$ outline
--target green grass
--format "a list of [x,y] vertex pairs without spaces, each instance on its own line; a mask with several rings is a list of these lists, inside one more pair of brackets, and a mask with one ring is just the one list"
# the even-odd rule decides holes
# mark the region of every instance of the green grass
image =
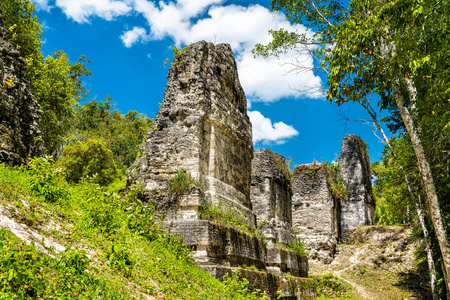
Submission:
[[[55,299],[145,299],[143,294],[166,299],[259,299],[256,295],[248,291],[248,285],[234,278],[222,282],[212,277],[197,266],[191,257],[189,249],[178,238],[165,233],[152,207],[144,205],[133,194],[133,190],[125,191],[116,182],[113,187],[102,187],[86,180],[76,184],[67,183],[62,174],[52,163],[39,161],[30,171],[24,168],[10,168],[0,164],[0,204],[6,208],[16,220],[26,224],[43,235],[65,246],[68,250],[51,257],[42,253],[32,245],[28,246],[5,229],[0,232],[0,261],[3,265],[0,269],[0,299],[32,299],[36,298]],[[59,224],[57,228],[50,224]]]

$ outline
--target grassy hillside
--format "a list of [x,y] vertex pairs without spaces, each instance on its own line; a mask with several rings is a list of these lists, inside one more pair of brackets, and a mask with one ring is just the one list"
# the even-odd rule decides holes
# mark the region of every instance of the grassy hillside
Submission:
[[[0,165],[0,216],[3,228],[13,221],[26,225],[27,238],[35,241],[29,245],[6,229],[0,229],[0,299],[32,299],[36,298],[53,299],[246,299],[259,299],[254,293],[250,293],[245,282],[238,281],[236,276],[223,282],[212,278],[195,264],[186,248],[178,238],[165,234],[151,207],[143,205],[131,191],[123,192],[123,182],[116,182],[105,188],[86,180],[78,184],[69,184],[65,181],[61,170],[45,159],[32,161],[31,168],[10,168]],[[58,254],[59,245],[66,249]]]

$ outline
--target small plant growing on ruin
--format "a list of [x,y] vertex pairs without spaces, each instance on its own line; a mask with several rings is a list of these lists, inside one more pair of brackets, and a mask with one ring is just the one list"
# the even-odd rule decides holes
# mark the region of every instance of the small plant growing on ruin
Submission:
[[296,239],[290,243],[286,244],[277,244],[277,247],[280,248],[292,250],[296,252],[300,255],[302,256],[306,256],[307,254],[302,241],[298,238]]
[[344,181],[342,178],[338,177],[338,175],[341,170],[341,168],[335,163],[327,163],[326,166],[327,175],[327,179],[332,195],[337,199],[344,199],[347,197],[348,193],[347,189],[346,189]]
[[214,221],[220,224],[225,226],[229,226],[244,232],[247,233],[258,236],[257,230],[245,222],[243,215],[239,212],[233,209],[226,207],[220,203],[218,204],[213,204],[206,202],[201,206],[199,208],[199,214],[202,219],[207,220]]
[[172,177],[168,179],[168,183],[170,188],[170,193],[178,195],[181,195],[185,193],[187,189],[193,185],[197,185],[198,187],[198,182],[188,173],[186,169],[182,168],[183,169],[176,170],[176,174]]

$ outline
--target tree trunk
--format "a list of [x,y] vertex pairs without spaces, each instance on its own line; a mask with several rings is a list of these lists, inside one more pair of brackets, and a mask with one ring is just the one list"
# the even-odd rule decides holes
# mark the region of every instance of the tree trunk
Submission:
[[[426,194],[426,202],[435,230],[442,256],[445,276],[446,288],[450,297],[450,283],[448,280],[450,277],[450,242],[443,223],[443,219],[441,214],[440,205],[430,167],[425,155],[423,146],[419,134],[418,130],[407,107],[402,93],[400,90],[400,81],[397,79],[393,85],[395,101],[403,121],[410,137],[417,159]],[[415,90],[408,84],[407,86],[412,98],[415,98]]]
[[[418,219],[424,235],[425,244],[425,248],[427,256],[427,261],[430,279],[430,283],[433,300],[438,300],[437,286],[435,265],[434,264],[433,253],[430,239],[422,211],[420,207],[421,203],[420,195],[417,195],[417,200],[413,191],[408,178],[404,172],[405,181],[407,185],[408,191],[411,197],[415,202],[416,211],[418,216]],[[389,140],[385,134],[383,129],[379,123],[376,116],[371,108],[364,104],[359,102],[366,110],[372,118],[375,124],[382,135],[384,144],[389,148],[392,149]],[[408,222],[409,220],[409,205],[408,207]],[[393,152],[394,157],[397,155]],[[400,168],[403,171],[402,165]]]
[[429,272],[431,289],[433,300],[438,300],[438,296],[436,283],[436,274],[433,257],[433,252],[431,247],[431,243],[426,225],[422,212],[422,210],[419,203],[416,203],[416,210],[419,217],[419,222],[423,232],[425,241],[425,248],[427,255],[427,260]]

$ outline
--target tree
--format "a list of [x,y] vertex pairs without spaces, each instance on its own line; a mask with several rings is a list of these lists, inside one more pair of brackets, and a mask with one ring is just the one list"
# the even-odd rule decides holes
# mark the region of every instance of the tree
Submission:
[[82,55],[76,63],[70,62],[66,54],[62,51],[57,51],[52,55],[45,58],[40,50],[42,45],[42,28],[34,14],[34,5],[28,0],[1,0],[0,6],[3,16],[4,25],[8,30],[8,39],[20,52],[21,56],[27,60],[27,77],[32,91],[41,106],[42,114],[42,134],[47,153],[57,158],[61,151],[65,136],[71,125],[73,114],[73,109],[79,100],[86,96],[87,91],[83,87],[81,80],[82,75],[90,76],[91,72],[86,68],[86,64],[90,62]]
[[328,86],[327,98],[339,104],[351,101],[364,105],[374,91],[380,95],[382,108],[389,106],[397,108],[403,124],[411,139],[426,194],[426,203],[432,219],[442,254],[444,274],[446,274],[447,290],[450,290],[450,243],[443,219],[448,215],[448,211],[443,214],[434,178],[424,146],[424,137],[421,130],[426,127],[422,121],[417,118],[421,111],[425,112],[439,103],[441,117],[449,106],[441,99],[449,99],[448,78],[448,29],[449,3],[444,1],[431,1],[424,3],[415,0],[381,1],[352,1],[347,9],[336,1],[313,1],[273,0],[271,8],[275,10],[283,10],[291,22],[300,23],[316,31],[312,38],[282,30],[273,32],[274,41],[265,47],[260,45],[255,49],[262,54],[276,54],[298,45],[322,45],[315,53],[320,64],[327,74]]
[[131,166],[139,154],[139,150],[140,146],[144,140],[146,134],[152,124],[153,120],[135,111],[130,111],[123,116],[118,110],[113,109],[114,101],[109,95],[103,100],[98,102],[93,100],[87,102],[83,105],[76,108],[74,112],[75,116],[74,124],[67,142],[71,143],[78,141],[86,141],[92,139],[99,139],[104,141],[107,148],[111,150],[114,159],[120,169],[124,170]]

